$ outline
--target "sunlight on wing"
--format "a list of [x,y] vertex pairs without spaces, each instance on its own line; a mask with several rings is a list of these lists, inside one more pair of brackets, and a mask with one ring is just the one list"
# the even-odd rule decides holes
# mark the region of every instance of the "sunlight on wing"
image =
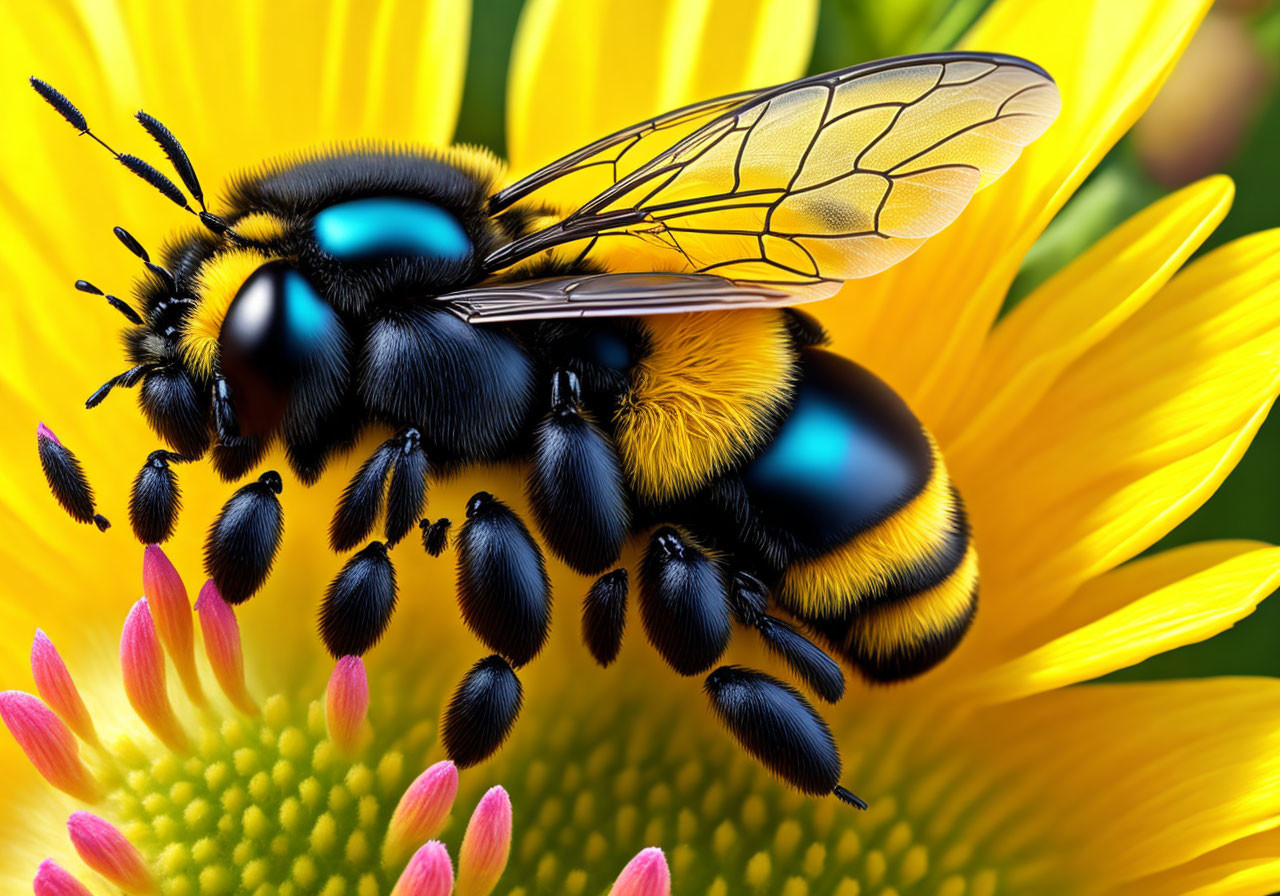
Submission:
[[570,240],[624,234],[665,251],[675,269],[784,288],[799,302],[827,296],[844,280],[872,276],[903,259],[956,218],[974,194],[1006,171],[1026,144],[1040,136],[1058,114],[1059,98],[1054,82],[1033,64],[1013,57],[974,53],[950,53],[882,61],[805,79],[751,97],[705,122],[699,129],[634,170],[553,227],[501,249],[490,258],[493,270]]

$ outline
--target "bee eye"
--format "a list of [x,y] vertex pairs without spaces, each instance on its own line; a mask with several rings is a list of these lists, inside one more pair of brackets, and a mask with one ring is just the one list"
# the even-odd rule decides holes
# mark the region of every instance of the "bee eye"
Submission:
[[346,339],[338,316],[303,275],[284,260],[265,263],[246,279],[229,307],[220,332],[220,360],[223,373],[230,385],[238,423],[243,431],[256,434],[270,432],[281,420],[291,397],[311,372],[328,363],[340,362]]
[[334,258],[350,261],[367,261],[392,256],[428,257],[454,261],[463,261],[471,251],[471,241],[456,217],[438,205],[418,200],[384,197],[349,201],[326,208],[316,215],[313,222],[313,233],[319,247]]

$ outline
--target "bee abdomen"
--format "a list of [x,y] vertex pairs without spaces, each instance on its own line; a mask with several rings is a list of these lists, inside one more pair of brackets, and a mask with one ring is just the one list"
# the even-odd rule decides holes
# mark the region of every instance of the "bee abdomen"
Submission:
[[921,674],[948,656],[965,634],[976,611],[979,581],[977,557],[961,498],[951,483],[936,446],[932,480],[907,507],[823,557],[799,562],[786,570],[779,590],[782,602],[822,634],[869,680],[888,683]]
[[953,573],[936,585],[905,598],[872,607],[856,619],[848,636],[844,653],[870,681],[891,682],[913,677],[931,668],[951,653],[969,628],[977,609],[979,582],[976,550],[970,545],[962,562]]
[[966,631],[976,609],[977,563],[964,508],[936,442],[898,395],[867,370],[828,351],[803,349],[797,400],[770,444],[740,472],[750,526],[782,549],[784,560],[775,593],[780,605],[817,632],[870,679],[889,682],[921,673],[949,654]]

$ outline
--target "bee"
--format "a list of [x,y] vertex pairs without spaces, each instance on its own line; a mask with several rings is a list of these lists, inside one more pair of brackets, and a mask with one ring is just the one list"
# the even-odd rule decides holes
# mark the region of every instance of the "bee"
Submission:
[[[337,499],[329,534],[336,553],[358,548],[383,520],[382,536],[350,556],[321,602],[320,632],[334,656],[366,652],[389,624],[397,588],[388,549],[418,525],[433,555],[454,542],[461,616],[492,653],[467,672],[444,713],[443,744],[460,765],[482,761],[502,744],[523,702],[516,670],[536,657],[548,635],[551,594],[542,547],[593,582],[583,603],[583,640],[602,666],[616,658],[627,614],[629,571],[615,567],[628,540],[644,542],[636,582],[645,637],[678,675],[704,675],[711,706],[742,746],[795,788],[866,806],[839,784],[840,759],[829,730],[804,693],[762,672],[719,664],[737,625],[754,630],[820,701],[837,702],[846,688],[841,662],[874,683],[920,675],[952,652],[978,606],[978,561],[962,503],[937,443],[898,394],[866,368],[827,349],[823,327],[797,307],[896,264],[955,219],[975,192],[999,177],[1058,114],[1059,96],[1051,76],[1029,61],[1004,55],[956,52],[884,60],[694,104],[616,132],[510,184],[495,158],[475,149],[422,150],[370,144],[318,150],[261,166],[233,181],[217,214],[207,210],[199,180],[181,144],[157,119],[139,112],[187,191],[141,159],[110,150],[65,96],[34,78],[33,85],[65,118],[201,223],[167,247],[157,262],[123,229],[115,234],[148,268],[133,305],[107,296],[125,316],[129,366],[90,397],[90,408],[116,388],[139,388],[142,412],[170,450],[153,451],[134,491],[140,539],[171,532],[178,492],[168,462],[207,456],[224,479],[241,480],[278,444],[300,481],[310,484],[367,429],[389,433]],[[282,526],[281,478],[272,470],[241,487],[218,516],[205,543],[208,572],[230,601],[246,600],[266,579]],[[505,501],[484,491],[470,499],[461,524],[423,518],[430,478],[493,461],[523,465],[537,538]]]

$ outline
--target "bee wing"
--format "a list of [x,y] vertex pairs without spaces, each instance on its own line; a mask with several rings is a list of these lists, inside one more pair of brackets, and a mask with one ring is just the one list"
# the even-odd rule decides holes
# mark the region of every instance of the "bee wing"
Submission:
[[497,323],[517,320],[639,315],[780,306],[794,303],[795,297],[789,292],[760,284],[740,284],[713,274],[649,273],[606,273],[537,280],[475,288],[441,296],[433,300],[445,304],[470,323]]
[[1049,75],[1027,60],[995,54],[949,53],[884,60],[802,80],[756,94],[716,116],[557,223],[496,250],[484,263],[494,271],[559,244],[623,234],[671,249],[689,272],[711,273],[734,281],[785,288],[800,302],[831,295],[841,281],[873,275],[906,257],[928,238],[954,220],[976,191],[1003,174],[1025,146],[1046,130],[1060,109],[1058,91]]
[[560,186],[562,181],[571,180],[578,196],[595,196],[698,129],[712,119],[758,95],[761,91],[748,91],[701,102],[680,108],[616,132],[557,160],[512,184],[490,197],[490,214],[497,214],[540,189],[554,183]]

